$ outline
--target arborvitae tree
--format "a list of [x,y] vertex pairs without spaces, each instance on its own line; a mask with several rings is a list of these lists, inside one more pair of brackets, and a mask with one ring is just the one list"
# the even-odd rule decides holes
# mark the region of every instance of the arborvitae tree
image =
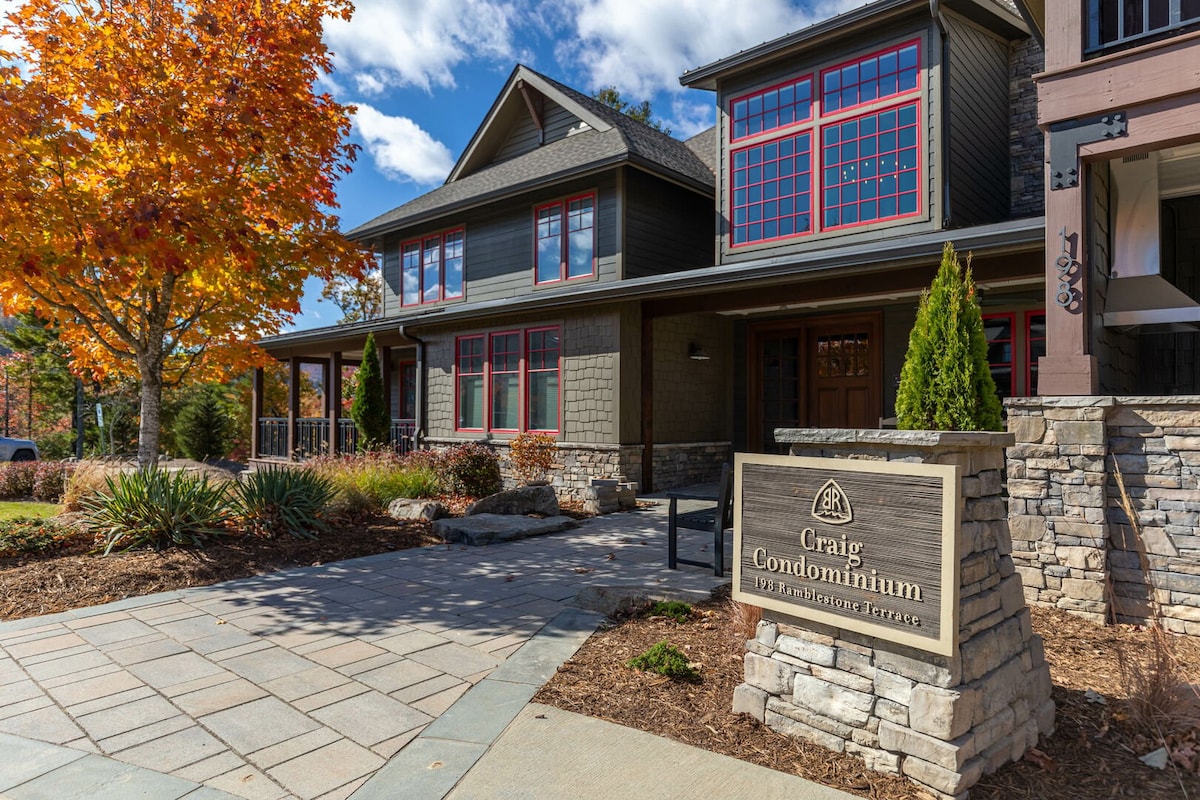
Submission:
[[233,420],[220,387],[215,385],[201,387],[180,410],[174,424],[174,439],[186,456],[196,460],[219,459],[228,455],[232,445]]
[[922,294],[900,379],[896,403],[897,428],[904,429],[975,431],[1002,430],[1001,406],[988,361],[987,345],[977,293],[968,262],[964,270],[951,243],[947,243],[938,273],[930,289]]
[[391,425],[390,411],[386,406],[380,365],[374,337],[372,332],[366,338],[362,362],[356,374],[355,389],[350,414],[358,431],[360,449],[367,450],[379,449],[387,445]]

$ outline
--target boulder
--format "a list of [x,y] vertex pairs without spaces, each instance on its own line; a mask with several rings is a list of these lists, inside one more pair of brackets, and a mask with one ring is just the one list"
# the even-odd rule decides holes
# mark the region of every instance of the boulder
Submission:
[[523,516],[491,514],[478,514],[470,517],[441,519],[434,523],[433,531],[449,543],[460,543],[478,546],[558,532],[576,527],[579,523],[568,517],[556,516],[539,519]]
[[466,517],[482,514],[513,515],[537,514],[548,517],[557,516],[560,512],[558,501],[553,488],[549,486],[527,486],[500,492],[480,499],[468,506],[465,512]]
[[449,513],[447,508],[440,502],[420,499],[398,498],[389,503],[387,512],[390,517],[399,520],[416,520],[421,519],[432,521],[446,517]]

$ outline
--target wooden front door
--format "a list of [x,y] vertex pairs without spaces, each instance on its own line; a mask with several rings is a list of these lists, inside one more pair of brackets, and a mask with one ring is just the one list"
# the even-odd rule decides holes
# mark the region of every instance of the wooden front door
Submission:
[[880,321],[878,313],[795,321],[763,323],[750,328],[750,371],[748,437],[751,449],[758,452],[781,452],[787,450],[774,444],[773,431],[781,427],[870,428],[878,427],[882,405],[881,351],[879,340]]

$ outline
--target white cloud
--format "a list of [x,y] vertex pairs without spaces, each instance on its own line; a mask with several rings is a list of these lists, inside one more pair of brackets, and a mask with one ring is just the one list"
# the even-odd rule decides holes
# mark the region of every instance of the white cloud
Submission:
[[[668,121],[668,126],[676,138],[686,140],[715,124],[715,107],[710,93],[692,93],[672,100],[670,114],[660,114]],[[693,97],[703,97],[707,94],[707,101],[696,102]]]
[[429,91],[434,87],[451,87],[455,85],[453,68],[464,61],[480,58],[511,60],[514,52],[514,21],[519,17],[514,0],[461,0],[457,2],[418,0],[358,0],[352,20],[327,19],[325,29],[326,40],[336,55],[339,72],[354,72],[357,88],[365,93],[379,95],[394,87],[414,86]]
[[749,7],[744,0],[566,0],[570,11],[565,18],[574,22],[574,36],[558,44],[555,55],[563,66],[583,65],[592,88],[615,84],[627,98],[651,97],[661,90],[681,91],[677,78],[687,69],[694,68],[864,4],[864,0],[819,0],[798,3],[785,0],[760,0]]
[[442,181],[455,163],[448,148],[408,118],[388,116],[365,104],[359,104],[354,117],[354,126],[364,141],[377,169],[388,178],[400,181],[410,181],[420,184],[433,184]]

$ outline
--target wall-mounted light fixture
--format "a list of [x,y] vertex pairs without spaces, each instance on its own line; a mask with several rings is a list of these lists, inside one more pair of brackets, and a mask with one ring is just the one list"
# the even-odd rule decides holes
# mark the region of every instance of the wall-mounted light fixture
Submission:
[[689,344],[688,358],[699,361],[710,360],[710,355],[698,344],[694,342]]

